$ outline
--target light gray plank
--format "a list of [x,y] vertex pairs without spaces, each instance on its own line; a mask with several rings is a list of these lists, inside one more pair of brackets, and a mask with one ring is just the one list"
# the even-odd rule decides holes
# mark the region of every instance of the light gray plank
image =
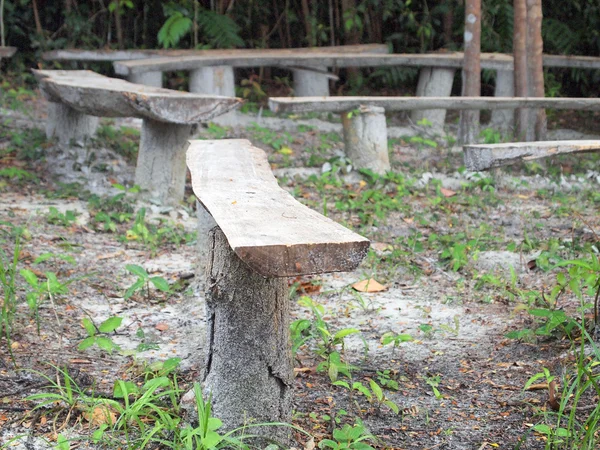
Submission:
[[366,253],[369,246],[368,240],[299,203],[288,193],[279,187],[272,173],[265,152],[254,147],[246,140],[216,140],[212,141],[191,141],[187,153],[187,164],[192,176],[192,186],[195,194],[215,220],[226,236],[230,245],[237,255],[255,271],[265,276],[278,277],[351,270],[355,269]]
[[463,147],[465,165],[468,170],[475,171],[486,170],[492,168],[510,164],[522,160],[531,160],[560,154],[580,152],[600,151],[600,140],[582,140],[580,141],[544,141],[524,143],[511,143],[480,145],[468,145]]
[[159,121],[180,124],[193,124],[209,120],[241,105],[241,100],[234,97],[208,96],[135,84],[123,80],[106,77],[91,71],[58,71],[33,70],[44,94],[51,101],[65,104],[82,113],[102,117],[132,117],[147,118]]
[[471,109],[488,110],[524,108],[566,109],[600,111],[600,98],[540,98],[528,97],[524,98],[512,97],[382,97],[273,97],[269,99],[269,106],[272,111],[277,112],[345,112],[358,108],[362,105],[377,106],[384,107],[387,111],[440,109],[467,110]]
[[8,58],[14,55],[14,54],[17,50],[17,48],[15,47],[0,47],[0,58]]

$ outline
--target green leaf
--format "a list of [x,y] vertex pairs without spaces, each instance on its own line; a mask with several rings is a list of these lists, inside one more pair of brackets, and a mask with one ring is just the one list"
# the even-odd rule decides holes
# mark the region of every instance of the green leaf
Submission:
[[149,279],[149,281],[158,289],[164,292],[168,292],[170,291],[170,287],[168,282],[163,278],[158,276],[156,276]]
[[139,389],[136,384],[130,381],[116,380],[113,389],[113,396],[116,398],[123,398],[132,394],[139,394]]
[[334,340],[337,341],[341,340],[347,336],[353,334],[361,332],[357,329],[353,328],[346,328],[348,329],[343,329],[334,334]]
[[110,353],[112,353],[113,350],[118,348],[118,347],[110,338],[100,336],[96,338],[96,343],[98,347]]
[[96,337],[94,336],[90,336],[82,341],[78,346],[78,350],[83,351],[89,348],[94,345],[96,341]]
[[83,318],[82,320],[82,324],[88,335],[89,336],[94,336],[96,333],[96,329],[92,321],[88,318]]
[[20,272],[21,275],[29,285],[33,287],[37,287],[38,285],[38,278],[31,270],[27,269],[21,269]]
[[536,432],[547,435],[547,436],[551,435],[552,431],[552,430],[548,425],[542,424],[538,424],[539,425],[535,425],[533,428]]
[[105,333],[109,333],[115,331],[121,324],[123,319],[122,317],[114,316],[116,317],[111,317],[106,320],[100,324],[98,328],[100,332]]
[[144,286],[145,280],[140,278],[138,278],[138,280],[127,289],[124,295],[124,299],[127,299],[131,297],[136,291]]
[[344,381],[338,380],[333,382],[332,385],[337,386],[345,387],[346,389],[350,389],[350,387],[348,383]]
[[389,400],[385,400],[383,403],[391,409],[395,414],[399,414],[399,408],[393,401]]
[[149,276],[145,269],[141,266],[132,264],[129,264],[125,266],[126,270],[142,279],[147,279]]
[[382,401],[384,397],[384,396],[383,392],[381,388],[374,380],[370,379],[369,382],[371,389],[375,395],[377,399],[377,400]]

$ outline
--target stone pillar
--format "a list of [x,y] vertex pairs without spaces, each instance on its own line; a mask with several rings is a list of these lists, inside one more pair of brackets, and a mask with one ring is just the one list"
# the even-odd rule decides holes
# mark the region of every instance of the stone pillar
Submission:
[[70,107],[61,103],[49,102],[48,107],[48,116],[46,124],[46,135],[48,139],[57,138],[60,145],[68,145],[72,143],[83,146],[87,140],[95,134],[99,122],[99,118],[81,113]]
[[[514,97],[514,70],[497,70],[495,92],[495,97]],[[491,115],[490,126],[505,133],[514,129],[514,110],[508,109],[503,109],[499,110],[493,110]]]
[[[211,394],[214,416],[222,420],[225,431],[251,423],[282,422],[290,423],[292,414],[293,367],[289,332],[290,306],[286,278],[266,278],[254,272],[240,260],[230,247],[225,236],[219,228],[214,228],[209,235],[209,255],[207,271],[206,314],[207,320],[208,346],[205,375],[206,395]],[[253,429],[251,433],[274,439],[288,449],[291,430],[287,427],[262,427]]]
[[192,131],[192,126],[160,122],[144,118],[142,127],[141,138],[135,174],[135,183],[147,192],[146,197],[157,201],[162,204],[175,205],[183,201],[186,176],[185,150]]
[[[434,67],[436,68],[421,68],[416,95],[428,97],[447,97],[451,95],[453,82],[456,69]],[[446,114],[446,110],[442,109],[434,110],[416,110],[411,113],[411,119],[415,124],[423,119],[427,119],[432,124],[431,127],[434,131],[439,132],[443,131]]]
[[[189,92],[207,95],[217,95],[231,97],[235,97],[235,83],[233,67],[229,66],[208,66],[190,71],[189,88]],[[231,111],[212,120],[222,126],[232,126],[236,124],[236,119],[237,111]]]
[[298,69],[293,69],[294,95],[297,97],[324,96],[329,96],[329,79],[326,66],[318,66],[314,71]]
[[162,87],[162,72],[158,71],[152,71],[154,72],[135,73],[128,76],[128,81],[132,83],[139,84],[156,87]]
[[384,108],[373,106],[361,106],[358,111],[353,111],[349,113],[342,113],[342,121],[346,156],[353,162],[353,166],[357,169],[369,169],[378,174],[384,174],[391,169],[389,160],[386,121]]

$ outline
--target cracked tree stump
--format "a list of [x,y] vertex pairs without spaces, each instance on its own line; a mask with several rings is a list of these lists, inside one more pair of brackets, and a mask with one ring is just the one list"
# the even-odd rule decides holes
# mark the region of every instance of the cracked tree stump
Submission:
[[318,70],[312,70],[294,69],[293,71],[294,94],[296,97],[329,96],[329,78],[326,66],[314,67]]
[[84,114],[68,106],[61,103],[49,102],[48,109],[48,118],[46,124],[46,135],[48,139],[56,138],[61,146],[73,144],[83,146],[87,140],[94,136],[99,123],[99,118],[90,115]]
[[[207,95],[235,97],[235,84],[234,71],[232,66],[206,66],[190,71],[189,86],[189,91],[192,93]],[[233,126],[236,122],[236,111],[230,111],[229,113],[223,114],[214,121],[224,126]]]
[[138,156],[135,174],[135,182],[145,192],[143,195],[161,204],[172,205],[178,204],[184,196],[186,172],[185,149],[192,130],[192,125],[182,125],[156,121],[144,118],[143,122]]
[[[292,402],[293,368],[289,330],[289,302],[287,280],[283,278],[266,278],[253,271],[234,253],[222,231],[218,227],[209,232],[209,262],[207,269],[206,311],[208,322],[208,349],[205,376],[206,389],[212,396],[214,415],[223,421],[225,429],[231,429],[251,423],[280,422],[291,422]],[[290,438],[290,429],[286,427],[261,428],[258,432],[262,435],[268,436],[286,445]]]
[[350,113],[342,113],[342,119],[345,148],[345,152],[348,158],[352,161],[355,168],[360,169],[369,169],[378,174],[384,174],[391,169],[389,160],[387,136],[387,128],[384,108],[375,106],[361,106],[358,110]]
[[[496,76],[495,97],[514,97],[514,70],[498,70]],[[490,126],[504,133],[506,133],[514,129],[514,109],[499,109],[497,110],[493,110],[491,114]]]
[[[451,93],[456,69],[452,68],[434,67],[436,68],[421,68],[417,88],[417,97],[449,97]],[[431,127],[434,131],[439,132],[443,131],[446,114],[446,109],[436,109],[434,110],[416,110],[412,112],[411,119],[415,124],[426,118],[431,123]]]
[[203,205],[196,199],[196,214],[198,223],[197,230],[196,248],[198,256],[196,270],[196,286],[200,292],[204,292],[206,285],[206,276],[207,266],[209,259],[209,232],[217,225],[213,218]]
[[128,81],[132,83],[138,84],[160,88],[162,87],[163,73],[160,71],[154,71],[152,72],[136,73],[132,74],[127,77]]

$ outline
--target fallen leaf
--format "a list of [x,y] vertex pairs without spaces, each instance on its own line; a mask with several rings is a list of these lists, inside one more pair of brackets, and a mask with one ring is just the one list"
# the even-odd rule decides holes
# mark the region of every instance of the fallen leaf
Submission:
[[444,197],[451,197],[456,195],[457,194],[456,192],[449,189],[444,188],[440,188],[440,191]]
[[104,424],[111,425],[116,422],[116,413],[112,409],[105,405],[100,406],[96,406],[91,412],[84,412],[83,417],[89,422],[91,426],[99,426]]
[[367,280],[363,280],[353,284],[352,287],[357,291],[370,293],[383,291],[387,289],[387,287],[381,284],[374,279],[371,278]]
[[155,325],[155,328],[160,331],[164,331],[168,330],[169,327],[168,324],[164,323],[159,323]]
[[394,247],[390,244],[382,242],[371,242],[371,247],[374,251],[379,252],[392,251]]

